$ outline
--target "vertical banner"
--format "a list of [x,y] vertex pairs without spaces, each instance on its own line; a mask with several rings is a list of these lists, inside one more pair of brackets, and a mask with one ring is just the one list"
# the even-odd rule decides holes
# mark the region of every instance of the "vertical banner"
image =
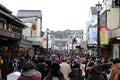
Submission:
[[108,32],[108,28],[100,28],[100,44],[106,44],[106,46],[109,42],[109,37],[108,34],[109,36]]
[[97,44],[97,28],[89,28],[89,33],[88,37],[89,35],[88,44]]
[[43,41],[43,48],[47,48],[47,40],[45,38]]
[[48,48],[52,48],[52,40],[48,40]]
[[69,44],[68,47],[68,49],[72,49],[72,44]]
[[73,44],[73,49],[76,49],[76,43]]

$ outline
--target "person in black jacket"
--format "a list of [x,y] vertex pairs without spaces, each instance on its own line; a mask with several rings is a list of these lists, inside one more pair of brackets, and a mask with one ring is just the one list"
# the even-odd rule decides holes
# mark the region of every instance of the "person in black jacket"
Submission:
[[80,65],[77,61],[73,61],[73,66],[71,67],[72,71],[69,75],[69,78],[72,80],[82,80],[82,70],[80,69]]

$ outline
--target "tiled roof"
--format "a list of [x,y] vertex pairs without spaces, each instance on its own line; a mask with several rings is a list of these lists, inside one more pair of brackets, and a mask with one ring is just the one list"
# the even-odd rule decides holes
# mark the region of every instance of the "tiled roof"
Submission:
[[[13,13],[1,4],[0,5],[0,15],[2,15],[6,17],[12,21],[9,22],[13,23],[17,24],[16,23],[23,25],[23,26],[20,27],[26,26],[22,23],[22,21],[18,19],[18,18],[11,14]],[[19,26],[20,26],[20,25],[19,24]]]
[[91,7],[91,14],[93,15],[97,15],[97,8],[95,7]]
[[17,17],[41,17],[42,19],[42,14],[41,10],[18,10],[17,15]]
[[13,12],[11,11],[1,4],[0,5],[0,9],[7,13],[11,14]]

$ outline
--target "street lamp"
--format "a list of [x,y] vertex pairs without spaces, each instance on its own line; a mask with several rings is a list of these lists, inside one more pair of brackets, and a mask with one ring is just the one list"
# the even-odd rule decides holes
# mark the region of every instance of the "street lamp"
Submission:
[[101,56],[100,51],[100,28],[99,30],[100,26],[100,12],[102,8],[102,6],[99,2],[96,4],[97,12],[97,56]]
[[48,54],[48,39],[49,29],[47,28],[46,32],[47,30],[47,56]]

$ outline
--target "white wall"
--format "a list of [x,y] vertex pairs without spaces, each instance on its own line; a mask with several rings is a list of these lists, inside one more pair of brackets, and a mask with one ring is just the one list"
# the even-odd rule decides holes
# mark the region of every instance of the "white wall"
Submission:
[[[31,23],[31,24],[35,24],[37,28],[36,28],[36,30],[32,30],[31,26],[28,27],[28,29],[23,30],[23,35],[26,35],[26,36],[31,36],[30,34],[32,34],[33,37],[40,37],[40,32],[41,32],[41,29],[42,27],[41,26],[42,23],[41,23],[41,18],[38,18],[38,17],[23,18],[21,19],[24,23]],[[26,34],[26,32],[24,31],[28,30],[27,33],[30,33],[30,34]],[[31,30],[30,30],[31,27]],[[28,26],[28,25],[27,26]],[[32,31],[31,31],[32,30]]]
[[22,34],[22,35],[27,36],[31,36],[30,30],[31,32],[31,27],[27,27],[29,28],[23,29]]
[[43,24],[40,22],[40,18],[37,18],[37,22],[36,20],[37,24],[36,22],[37,29],[37,33],[36,36],[39,37],[40,37],[41,28],[40,30],[41,26],[40,24]]
[[119,8],[111,8],[107,15],[107,24],[109,29],[113,29],[118,27],[119,23],[119,16],[120,12],[119,14]]

